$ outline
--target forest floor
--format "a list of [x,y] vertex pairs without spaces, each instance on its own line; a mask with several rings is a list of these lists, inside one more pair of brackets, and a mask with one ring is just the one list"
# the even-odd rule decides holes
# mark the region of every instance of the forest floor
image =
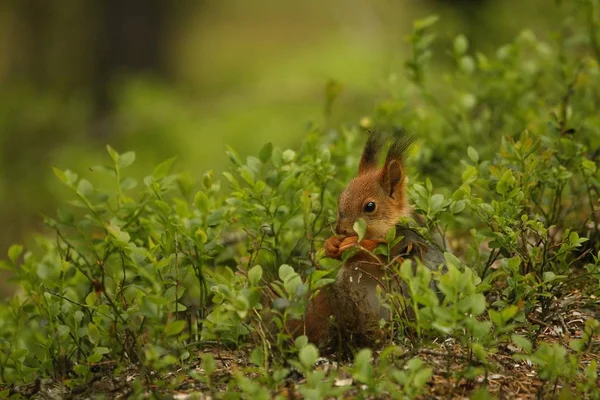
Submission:
[[[490,356],[488,373],[471,379],[461,378],[461,373],[468,364],[469,351],[452,340],[407,352],[411,357],[418,356],[435,371],[428,383],[426,393],[420,398],[431,399],[467,399],[479,388],[486,387],[489,393],[500,399],[521,399],[557,397],[563,387],[547,385],[538,377],[534,368],[528,361],[518,360],[512,357],[519,349],[510,344],[499,346],[498,351]],[[134,391],[133,383],[141,372],[133,367],[118,373],[114,370],[114,363],[96,364],[95,375],[86,385],[70,388],[50,380],[40,381],[30,385],[10,388],[12,393],[26,398],[43,399],[80,399],[103,398],[125,399],[130,397]],[[541,327],[536,340],[549,343],[558,342],[568,347],[568,341],[580,337],[587,317],[599,318],[600,300],[593,299],[598,307],[589,309],[590,298],[584,299],[580,292],[576,291],[556,302],[556,307],[543,321],[535,315],[530,316],[530,322]],[[246,370],[251,366],[248,349],[228,350],[215,348],[211,350],[215,359],[217,368],[213,376],[213,393],[224,391],[230,378],[237,372]],[[175,390],[165,390],[159,385],[149,385],[142,397],[168,399],[211,399],[206,385],[179,371],[174,371],[155,380],[168,381],[176,376],[187,376],[180,380]],[[316,368],[326,372],[327,376],[334,376],[336,386],[349,386],[343,398],[355,398],[358,388],[347,370],[350,364],[338,363],[334,357],[320,357]],[[279,394],[289,399],[303,398],[296,388],[306,381],[300,373],[292,372],[274,396]],[[600,364],[600,354],[585,353],[582,360],[584,366],[595,360]],[[189,368],[201,375],[203,371],[198,364]],[[593,345],[597,348],[600,344],[600,337],[595,337]],[[155,381],[151,375],[147,381]],[[379,353],[375,352],[375,361]]]

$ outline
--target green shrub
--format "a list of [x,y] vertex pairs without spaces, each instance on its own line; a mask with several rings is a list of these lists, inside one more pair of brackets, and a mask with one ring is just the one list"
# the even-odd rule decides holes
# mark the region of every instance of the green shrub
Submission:
[[[336,196],[354,174],[365,132],[358,126],[326,131],[312,127],[299,150],[281,149],[268,142],[257,155],[243,159],[232,149],[226,150],[232,166],[220,181],[209,170],[196,185],[187,174],[172,173],[173,159],[165,161],[140,183],[127,175],[127,168],[136,160],[133,151],[120,154],[108,146],[110,165],[93,167],[89,177],[55,169],[56,176],[73,192],[73,200],[45,222],[52,233],[38,238],[34,249],[12,246],[2,267],[10,269],[23,290],[0,308],[0,379],[7,384],[29,383],[40,377],[51,377],[69,387],[85,385],[103,363],[112,365],[115,376],[132,367],[135,371],[134,391],[150,381],[164,389],[178,387],[188,376],[214,395],[227,388],[231,396],[268,398],[281,391],[292,367],[307,378],[297,389],[306,399],[345,395],[412,398],[426,392],[436,365],[429,365],[420,354],[440,354],[448,364],[446,378],[474,382],[499,368],[496,354],[501,352],[532,364],[542,382],[537,394],[599,397],[597,361],[586,362],[598,352],[598,322],[582,309],[596,309],[600,288],[599,180],[598,153],[600,146],[600,51],[598,45],[598,1],[581,1],[550,44],[526,31],[493,55],[471,54],[466,37],[456,36],[449,52],[457,67],[438,77],[428,73],[435,17],[416,22],[409,40],[414,54],[406,65],[410,87],[382,102],[361,125],[382,127],[407,126],[418,134],[410,161],[410,198],[425,222],[419,229],[425,237],[441,236],[447,245],[445,274],[406,262],[390,264],[390,279],[401,279],[408,287],[415,316],[407,320],[401,310],[406,298],[383,290],[381,296],[395,313],[391,323],[382,323],[394,342],[375,357],[369,348],[356,352],[353,364],[328,374],[314,366],[320,352],[302,336],[293,343],[284,328],[288,320],[301,318],[308,298],[333,280],[340,263],[325,259],[321,248],[336,218]],[[566,314],[573,293],[584,322],[576,336],[545,341],[542,331]],[[223,378],[217,376],[213,349],[248,349],[248,366]],[[95,174],[108,174],[109,186],[96,185]],[[351,375],[354,387],[338,383],[337,378]],[[450,343],[465,351],[457,360]],[[436,343],[445,343],[439,351],[430,349]]]

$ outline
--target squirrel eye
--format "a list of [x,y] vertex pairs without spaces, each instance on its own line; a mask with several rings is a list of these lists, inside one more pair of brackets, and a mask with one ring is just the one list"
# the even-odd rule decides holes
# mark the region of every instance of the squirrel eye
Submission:
[[369,202],[364,205],[364,211],[367,212],[371,212],[375,211],[376,206],[374,202]]

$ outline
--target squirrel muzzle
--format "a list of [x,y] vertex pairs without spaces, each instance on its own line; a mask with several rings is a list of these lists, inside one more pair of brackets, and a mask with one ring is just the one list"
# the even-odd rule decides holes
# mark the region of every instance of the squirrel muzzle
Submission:
[[353,221],[352,221],[348,218],[343,217],[337,219],[335,230],[338,235],[347,236],[351,236],[356,235],[356,233],[353,229]]

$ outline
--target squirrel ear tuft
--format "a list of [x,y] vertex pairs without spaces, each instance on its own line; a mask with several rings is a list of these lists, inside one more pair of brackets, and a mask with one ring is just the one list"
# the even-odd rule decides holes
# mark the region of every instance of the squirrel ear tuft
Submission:
[[400,191],[403,180],[403,170],[401,164],[398,160],[392,160],[386,163],[382,170],[381,180],[380,182],[383,189],[388,193],[390,197],[394,198],[398,191]]
[[398,129],[394,134],[394,140],[391,145],[388,151],[385,163],[386,165],[393,160],[397,160],[402,164],[407,152],[411,146],[415,138],[402,129]]
[[381,134],[374,132],[369,132],[369,137],[363,151],[358,170],[359,175],[364,173],[377,167],[378,161],[378,157],[383,146],[383,140]]

